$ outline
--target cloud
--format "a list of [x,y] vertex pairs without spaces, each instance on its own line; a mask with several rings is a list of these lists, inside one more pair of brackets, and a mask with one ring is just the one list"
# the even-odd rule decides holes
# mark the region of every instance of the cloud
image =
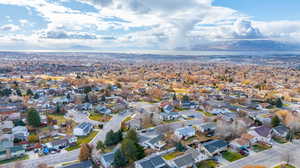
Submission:
[[111,0],[80,0],[81,2],[90,3],[96,5],[100,5],[98,6],[105,7],[110,5],[114,2]]
[[93,34],[74,32],[68,32],[68,33],[64,31],[58,30],[53,30],[51,31],[45,31],[40,33],[39,36],[39,37],[43,38],[54,39],[87,39],[92,40],[97,39],[97,36]]
[[14,32],[20,30],[20,27],[16,25],[11,24],[8,24],[4,25],[0,27],[0,31],[9,31]]
[[238,38],[253,39],[262,37],[262,34],[261,34],[259,29],[253,27],[251,21],[243,20],[237,20],[234,24],[233,26],[235,35],[235,38]]

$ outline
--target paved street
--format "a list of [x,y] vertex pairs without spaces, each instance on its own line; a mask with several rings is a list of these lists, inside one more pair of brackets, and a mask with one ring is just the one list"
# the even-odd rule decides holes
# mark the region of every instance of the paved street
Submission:
[[[64,162],[68,162],[72,161],[77,160],[79,154],[79,150],[80,149],[68,152],[63,152],[56,154],[48,155],[35,159],[26,160],[22,161],[22,164],[24,168],[34,168],[38,165],[42,163],[45,163],[49,165],[55,165],[60,164]],[[126,118],[129,114],[130,113],[126,113],[122,115],[116,115],[108,122],[104,125],[104,127],[91,142],[91,144],[95,145],[97,141],[101,140],[104,141],[107,132],[111,130],[112,130],[116,131],[120,129],[121,121]],[[13,168],[15,163],[10,163],[5,165],[1,165],[0,168]]]
[[246,165],[260,165],[268,167],[266,168],[271,168],[276,165],[286,160],[287,156],[289,156],[291,163],[292,164],[297,167],[300,167],[300,158],[299,160],[300,154],[300,143],[295,141],[292,145],[292,143],[282,144],[278,144],[274,145],[271,149],[254,154],[245,158],[232,163],[224,166],[221,168],[241,168]]

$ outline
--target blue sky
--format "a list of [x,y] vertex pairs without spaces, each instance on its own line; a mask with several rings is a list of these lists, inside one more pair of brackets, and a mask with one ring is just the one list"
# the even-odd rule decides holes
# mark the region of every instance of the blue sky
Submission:
[[0,0],[0,50],[27,50],[38,49],[53,50],[62,49],[71,50],[77,48],[95,50],[115,50],[138,49],[155,49],[160,50],[182,48],[191,48],[195,46],[207,46],[217,48],[221,48],[224,43],[233,41],[248,40],[269,40],[298,45],[300,42],[300,12],[297,11],[300,6],[300,0],[194,0],[162,0],[158,1],[152,0],[29,0]]

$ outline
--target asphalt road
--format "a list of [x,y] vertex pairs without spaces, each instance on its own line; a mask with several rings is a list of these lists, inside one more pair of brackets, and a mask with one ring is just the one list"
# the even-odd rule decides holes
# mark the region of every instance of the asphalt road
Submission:
[[260,152],[247,157],[224,166],[221,167],[224,168],[242,168],[247,165],[257,165],[266,166],[267,168],[271,168],[274,166],[286,161],[289,156],[290,163],[296,167],[300,167],[300,142],[298,141],[293,143],[279,144],[275,144],[271,149]]
[[[79,151],[79,149],[68,152],[62,152],[60,153],[47,155],[39,158],[35,159],[26,160],[22,161],[22,167],[25,168],[36,168],[39,164],[44,163],[55,166],[55,165],[60,164],[65,162],[69,162],[74,161],[78,159]],[[96,136],[90,143],[90,144],[95,145],[99,140],[104,141],[105,139],[106,133],[111,130],[115,131],[119,130],[121,125],[121,121],[131,114],[129,113],[125,113],[127,114],[113,116],[111,120],[104,125],[103,129],[99,131],[99,132]],[[16,163],[8,163],[10,164],[0,165],[0,168],[13,168],[15,164]]]

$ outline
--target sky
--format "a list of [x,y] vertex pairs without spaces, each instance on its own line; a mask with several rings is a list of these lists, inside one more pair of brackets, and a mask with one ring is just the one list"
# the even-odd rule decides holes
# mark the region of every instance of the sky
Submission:
[[270,40],[282,43],[300,45],[300,14],[299,10],[300,0],[0,0],[0,50],[132,50],[136,49],[165,50],[172,50],[178,48],[190,48],[194,46],[214,46],[226,42],[246,40]]

